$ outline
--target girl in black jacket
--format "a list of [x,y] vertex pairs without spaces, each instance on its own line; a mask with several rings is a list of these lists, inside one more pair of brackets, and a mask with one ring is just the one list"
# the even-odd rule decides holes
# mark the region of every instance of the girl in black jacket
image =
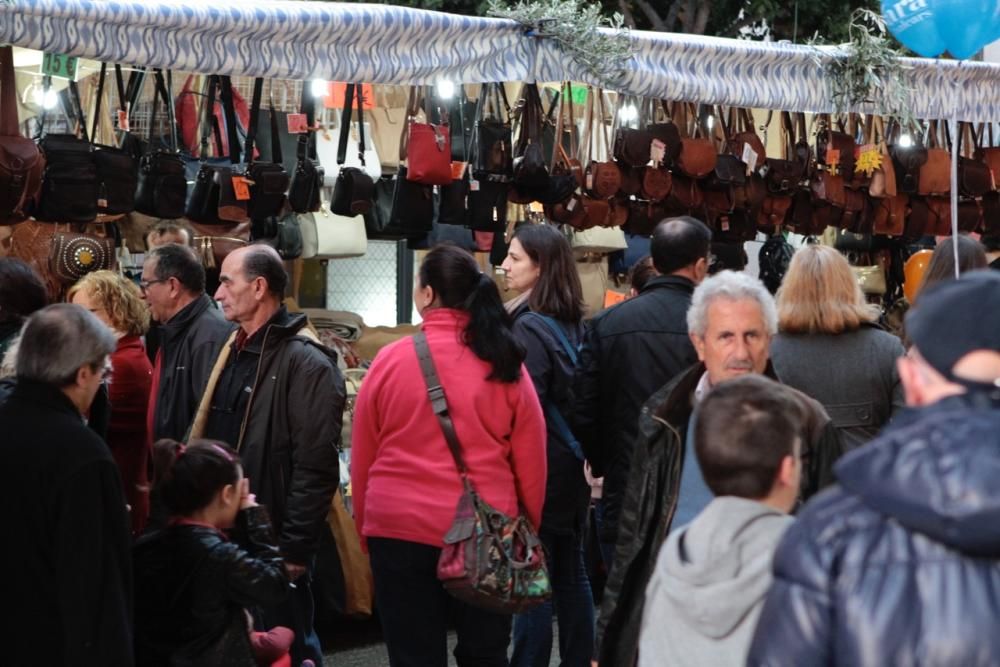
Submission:
[[558,614],[561,665],[568,667],[589,667],[594,638],[594,616],[590,585],[583,560],[583,530],[591,490],[585,479],[583,453],[568,426],[567,414],[572,403],[571,391],[582,330],[583,305],[582,291],[571,247],[558,228],[547,225],[523,225],[515,233],[503,266],[509,288],[522,292],[519,297],[506,305],[515,319],[514,336],[526,347],[525,365],[531,377],[545,413],[548,439],[546,494],[539,534],[545,546],[554,599],[514,618],[512,667],[531,667],[549,664],[553,637],[552,626],[553,606]]
[[279,603],[288,592],[288,581],[279,552],[275,545],[267,512],[248,491],[248,478],[244,478],[238,455],[223,443],[201,440],[185,445],[172,440],[161,440],[154,445],[154,486],[171,519],[164,529],[144,536],[134,547],[136,658],[139,666],[257,666],[251,643],[245,607]]

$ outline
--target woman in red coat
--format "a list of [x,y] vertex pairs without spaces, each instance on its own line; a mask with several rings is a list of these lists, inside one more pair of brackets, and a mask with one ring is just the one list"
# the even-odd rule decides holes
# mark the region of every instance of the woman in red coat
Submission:
[[134,535],[141,533],[147,519],[149,510],[148,489],[149,484],[148,473],[149,449],[146,422],[146,412],[152,380],[152,367],[146,355],[141,337],[149,328],[149,313],[135,284],[110,271],[98,271],[87,275],[75,284],[68,293],[68,300],[89,310],[112,329],[118,339],[117,348],[111,357],[112,371],[108,384],[111,412],[106,439],[120,472],[126,497],[131,509],[132,530]]

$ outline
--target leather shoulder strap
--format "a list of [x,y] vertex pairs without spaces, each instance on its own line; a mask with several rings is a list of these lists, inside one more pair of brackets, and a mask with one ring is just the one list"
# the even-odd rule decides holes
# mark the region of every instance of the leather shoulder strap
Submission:
[[0,136],[20,136],[18,124],[17,97],[14,66],[13,61],[13,46],[0,47]]
[[447,443],[464,483],[468,485],[468,471],[461,452],[461,448],[453,422],[448,412],[448,406],[445,394],[437,374],[424,331],[413,335],[413,339],[421,369],[426,385],[433,412],[437,417]]

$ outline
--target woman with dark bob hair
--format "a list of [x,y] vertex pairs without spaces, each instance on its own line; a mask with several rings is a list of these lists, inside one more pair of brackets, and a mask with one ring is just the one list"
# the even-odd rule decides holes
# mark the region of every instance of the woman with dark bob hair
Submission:
[[[450,596],[436,576],[436,566],[464,486],[429,398],[413,338],[404,338],[382,349],[373,361],[357,397],[352,435],[351,476],[355,518],[363,545],[369,552],[382,628],[391,666],[440,667],[447,665],[447,632],[450,620],[455,623],[458,639],[454,653],[458,665],[506,665],[512,618],[467,605]],[[492,278],[481,272],[473,256],[454,245],[438,245],[421,262],[413,299],[423,319],[422,327],[473,486],[486,503],[513,518],[521,507],[534,527],[540,524],[546,479],[545,422],[534,387],[523,371],[524,349],[511,332],[511,323]]]
[[20,259],[9,257],[0,258],[0,362],[17,335],[26,318],[36,311],[46,306],[48,301],[44,283],[29,265]]
[[564,235],[554,226],[542,224],[519,226],[511,241],[508,254],[503,263],[508,288],[519,291],[521,295],[506,305],[514,318],[514,334],[527,350],[525,363],[546,416],[548,473],[540,536],[546,551],[553,592],[552,600],[514,617],[512,667],[531,667],[550,663],[553,636],[553,607],[558,612],[560,664],[570,667],[589,666],[594,638],[594,617],[590,585],[584,561],[583,538],[590,493],[584,473],[583,454],[564,417],[572,403],[572,387],[577,351],[583,335],[583,298],[572,249]]
[[770,356],[779,380],[805,393],[823,404],[841,435],[847,448],[855,448],[871,440],[905,402],[895,360],[904,354],[901,340],[877,327],[878,308],[867,303],[847,260],[833,247],[808,244],[795,252],[777,295],[779,334],[771,341]]
[[915,302],[919,301],[919,293],[936,283],[955,279],[955,244],[958,244],[958,263],[959,275],[969,271],[987,268],[988,262],[984,245],[964,234],[957,237],[948,237],[939,242],[933,252],[919,289]]

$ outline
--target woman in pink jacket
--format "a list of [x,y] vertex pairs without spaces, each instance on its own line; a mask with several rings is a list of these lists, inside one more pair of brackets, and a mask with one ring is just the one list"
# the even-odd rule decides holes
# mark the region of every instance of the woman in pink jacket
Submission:
[[[359,392],[355,413],[351,466],[355,520],[370,556],[378,608],[391,666],[444,667],[447,663],[446,637],[449,620],[455,624],[459,641],[454,652],[458,665],[506,666],[511,618],[468,606],[451,597],[436,578],[436,565],[462,489],[459,474],[429,400],[412,337],[385,347],[376,357]],[[481,272],[472,255],[454,246],[444,245],[429,251],[420,268],[414,297],[473,485],[487,503],[513,517],[521,505],[534,526],[540,523],[546,476],[546,434],[544,418],[533,384],[523,367],[524,349],[512,335],[511,324],[492,279]]]

